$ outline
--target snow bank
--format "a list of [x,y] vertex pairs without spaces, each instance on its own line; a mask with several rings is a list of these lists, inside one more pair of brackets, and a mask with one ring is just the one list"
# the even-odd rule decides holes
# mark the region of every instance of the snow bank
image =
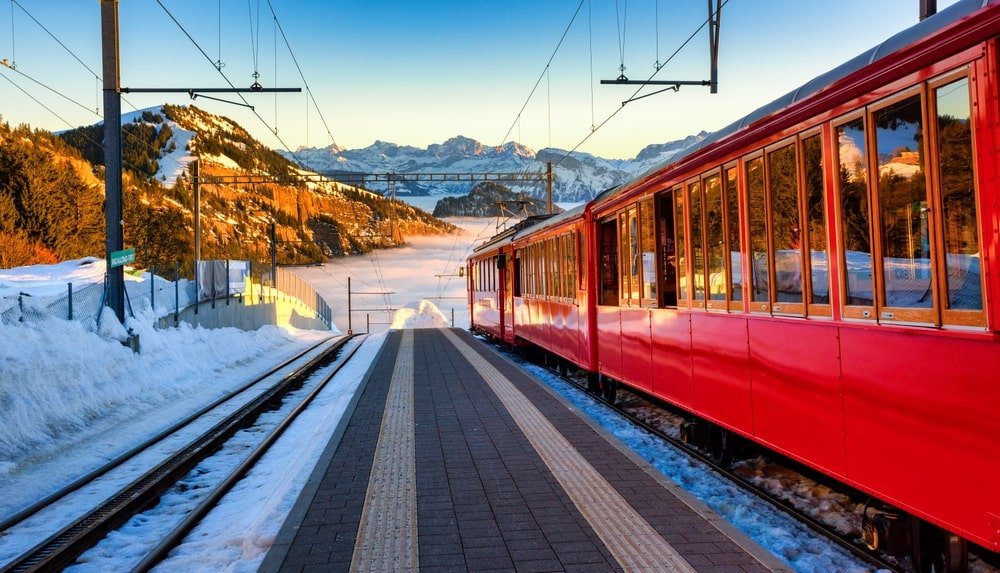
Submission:
[[439,309],[427,299],[423,299],[415,307],[411,306],[400,308],[395,314],[390,329],[436,328],[446,328],[450,327],[449,321]]
[[[153,329],[153,315],[147,314],[128,323],[140,337],[141,353],[135,354],[116,340],[103,337],[77,322],[54,319],[0,326],[0,410],[0,478],[15,470],[26,456],[36,457],[52,451],[93,424],[151,415],[160,407],[212,384],[228,369],[240,366],[258,357],[301,343],[301,337],[277,327],[267,327],[251,332],[229,329],[208,330],[183,324],[176,328],[161,330]],[[112,316],[105,316],[103,322],[114,323],[117,328],[106,328],[113,337],[122,328]]]
[[73,260],[50,265],[36,265],[0,270],[0,298],[15,296],[22,292],[37,296],[66,295],[66,284],[72,282],[75,286],[103,282],[106,264],[104,259],[93,257],[86,257],[81,259]]

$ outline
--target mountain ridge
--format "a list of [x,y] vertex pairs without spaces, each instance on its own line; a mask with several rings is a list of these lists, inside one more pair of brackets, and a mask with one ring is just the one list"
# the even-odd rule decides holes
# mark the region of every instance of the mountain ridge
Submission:
[[[603,190],[625,182],[668,160],[680,151],[704,139],[708,134],[704,131],[678,140],[645,146],[633,159],[609,159],[582,152],[569,153],[558,148],[544,148],[537,151],[512,140],[499,146],[489,146],[463,135],[458,135],[440,143],[421,148],[378,140],[366,147],[358,149],[345,149],[334,144],[324,147],[300,147],[294,152],[277,150],[283,157],[311,170],[333,176],[343,173],[490,173],[544,171],[549,160],[553,163],[555,175],[554,200],[561,202],[582,202],[590,199]],[[396,194],[425,195],[465,194],[471,190],[472,185],[447,183],[431,186],[409,183],[396,183]],[[540,185],[510,184],[510,190],[541,198],[546,191]]]

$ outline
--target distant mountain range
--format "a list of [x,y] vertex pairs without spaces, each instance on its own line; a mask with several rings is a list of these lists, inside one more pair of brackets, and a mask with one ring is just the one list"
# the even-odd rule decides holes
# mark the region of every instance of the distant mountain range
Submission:
[[[581,202],[591,199],[599,192],[627,181],[668,160],[678,152],[703,139],[708,133],[702,132],[680,140],[646,146],[635,158],[626,160],[600,158],[592,154],[577,152],[566,158],[566,151],[550,148],[535,151],[516,142],[509,142],[501,146],[488,146],[467,137],[457,136],[442,143],[420,148],[380,141],[361,149],[348,150],[336,146],[300,148],[293,152],[278,150],[283,156],[310,170],[332,176],[342,173],[488,173],[544,171],[549,160],[555,165],[554,200],[560,202]],[[474,184],[467,183],[397,184],[396,194],[427,195],[460,195],[468,193]],[[540,185],[524,185],[506,184],[510,189],[541,198],[546,190]]]

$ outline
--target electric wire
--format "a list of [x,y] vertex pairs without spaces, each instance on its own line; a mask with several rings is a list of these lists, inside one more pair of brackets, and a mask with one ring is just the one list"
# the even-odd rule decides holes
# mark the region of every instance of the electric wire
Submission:
[[12,68],[16,67],[16,54],[15,31],[15,27],[14,0],[11,0],[11,66]]
[[654,64],[654,69],[657,70],[661,67],[659,56],[659,0],[654,0],[655,12],[654,18],[655,30],[655,46],[656,60]]
[[619,1],[615,0],[616,24],[616,28],[618,33],[618,37],[620,57],[620,78],[625,78],[624,73],[626,69],[625,60],[626,30],[627,16],[627,0],[623,0],[624,3],[621,14],[619,14]]
[[[579,142],[562,156],[558,162],[553,165],[553,169],[557,167],[570,156],[592,136],[618,114],[627,104],[640,98],[636,97],[647,85],[640,85],[632,95],[626,100],[607,117]],[[647,78],[647,82],[651,80],[688,44],[708,25],[711,20],[711,15],[668,57],[661,67],[657,69]],[[724,0],[719,7],[720,10],[727,4],[729,0]]]
[[312,102],[322,122],[331,143],[336,144],[326,120],[318,104],[299,64],[293,50],[273,7],[270,0],[267,0],[268,5],[281,36],[303,83],[308,97]]
[[593,44],[592,21],[592,0],[588,0],[588,35],[589,55],[590,81],[589,85],[590,89],[591,113],[591,120],[590,122],[591,130],[595,130],[595,99],[593,61]]
[[24,78],[49,91],[67,101],[81,108],[89,113],[100,117],[99,113],[93,109],[50,86],[40,81],[18,69],[10,65],[6,65],[7,68]]
[[[155,0],[161,8],[210,63],[212,63],[212,60],[205,51],[163,3],[162,0]],[[238,92],[236,94],[266,128],[273,133],[275,137],[282,145],[286,149],[294,155],[294,153],[288,145],[275,131],[261,115],[247,100],[243,94]],[[222,70],[216,68],[218,72],[232,89],[237,89],[234,84]]]
[[525,101],[506,133],[500,141],[500,145],[506,142],[508,137],[513,129],[520,119],[524,111],[548,70],[550,65],[561,46],[586,0],[581,0],[568,24],[548,61],[542,71]]

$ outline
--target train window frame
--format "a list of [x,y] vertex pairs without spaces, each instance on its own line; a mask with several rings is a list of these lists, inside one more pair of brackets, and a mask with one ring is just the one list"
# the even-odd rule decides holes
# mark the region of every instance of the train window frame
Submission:
[[[800,150],[800,183],[802,198],[803,250],[804,301],[806,306],[806,316],[832,317],[832,295],[833,283],[830,264],[832,239],[829,224],[829,210],[827,190],[830,184],[827,175],[827,163],[831,158],[827,144],[827,136],[824,132],[823,125],[802,131],[798,135]],[[827,302],[813,302],[815,294],[814,285],[812,223],[810,208],[810,197],[808,185],[808,176],[805,147],[807,141],[818,137],[820,156],[819,172],[820,178],[820,199],[822,234],[825,244],[824,251],[827,262]]]
[[756,298],[753,283],[756,279],[756,274],[754,270],[754,235],[752,225],[753,221],[752,216],[753,210],[749,172],[752,163],[759,160],[761,164],[761,173],[764,203],[763,212],[765,216],[764,223],[764,231],[765,246],[764,257],[766,262],[770,248],[770,231],[769,202],[767,186],[766,158],[763,148],[745,155],[741,158],[741,178],[745,180],[744,191],[742,196],[746,206],[744,217],[745,221],[743,230],[746,234],[746,242],[744,246],[744,255],[747,260],[744,265],[748,272],[744,280],[749,286],[745,291],[748,295],[746,305],[751,313],[758,314],[771,314],[771,291],[773,287],[770,277],[770,268],[767,273],[768,281],[766,296],[762,299]]
[[[658,292],[659,287],[657,263],[657,221],[656,204],[653,195],[646,195],[637,201],[638,215],[640,278],[639,296],[640,300],[640,306],[647,308],[655,308],[659,297]],[[647,296],[647,283],[650,288],[652,296]],[[645,232],[652,230],[650,235]],[[646,254],[652,254],[647,259]],[[652,277],[652,281],[646,280]]]
[[[831,122],[832,155],[830,159],[836,161],[835,168],[838,175],[833,182],[835,202],[835,230],[839,270],[837,278],[837,288],[840,295],[840,312],[842,318],[870,321],[876,318],[876,272],[874,266],[875,252],[872,213],[872,195],[870,187],[870,181],[872,169],[871,142],[868,117],[863,108],[839,117]],[[848,291],[847,238],[844,218],[843,191],[839,175],[841,165],[840,146],[837,135],[839,128],[861,120],[865,151],[864,166],[866,170],[864,182],[866,187],[864,199],[868,214],[867,227],[869,246],[871,257],[872,305],[851,304]]]
[[928,121],[927,88],[925,82],[895,93],[868,106],[866,112],[868,136],[873,151],[870,155],[869,190],[872,218],[873,238],[876,317],[879,323],[891,324],[910,323],[933,326],[940,326],[940,295],[937,281],[939,260],[935,252],[939,240],[932,220],[928,225],[929,287],[931,291],[931,305],[927,307],[890,306],[888,302],[887,283],[885,274],[884,239],[886,235],[883,223],[880,182],[880,167],[875,115],[916,96],[920,109],[920,120],[922,124],[922,151],[923,155],[924,197],[927,203],[924,212],[932,219],[937,217],[937,213],[931,211],[933,205],[928,164],[928,141],[927,131]]
[[[618,214],[614,213],[597,220],[596,225],[597,255],[599,259],[596,267],[599,271],[596,278],[597,282],[595,286],[598,290],[597,302],[598,306],[620,306],[619,261],[618,227],[619,223]],[[615,281],[607,281],[607,272],[613,272]],[[614,244],[610,246],[608,239],[614,238]],[[609,291],[613,285],[614,291]],[[609,228],[612,232],[608,233]]]
[[674,211],[674,217],[675,261],[674,268],[676,272],[676,296],[678,308],[691,308],[691,301],[692,295],[689,278],[691,274],[687,240],[689,236],[688,225],[688,202],[686,194],[686,185],[678,184],[671,191],[671,204]]
[[[773,315],[801,317],[805,315],[805,306],[806,294],[804,274],[805,268],[803,242],[801,238],[802,230],[803,202],[801,170],[801,148],[798,136],[794,135],[764,147],[764,181],[767,210],[767,218],[769,293],[770,310]],[[779,301],[778,276],[778,256],[775,215],[775,195],[773,186],[771,157],[775,154],[791,149],[793,155],[793,170],[795,178],[793,187],[796,204],[794,209],[796,226],[791,229],[799,234],[798,262],[799,286],[801,301]]]
[[[687,180],[684,184],[687,212],[687,243],[688,267],[690,280],[689,301],[690,308],[704,310],[706,306],[704,290],[707,279],[704,251],[705,247],[704,198],[704,191],[701,176]],[[697,260],[695,255],[694,232],[695,215],[698,216],[699,236],[702,252],[702,264],[696,270]],[[691,187],[696,187],[697,191],[698,204],[697,213],[695,213],[695,202]],[[702,284],[703,298],[699,299],[697,295],[698,291],[698,278]]]
[[986,274],[980,261],[979,284],[981,309],[958,309],[949,307],[947,249],[945,228],[944,194],[940,156],[940,134],[937,93],[940,89],[964,80],[966,84],[969,114],[969,135],[971,150],[971,159],[973,202],[976,209],[974,224],[977,232],[978,252],[983,253],[982,205],[978,171],[975,110],[976,106],[975,79],[968,65],[941,75],[927,82],[927,103],[926,116],[929,120],[926,129],[928,141],[932,142],[928,151],[929,175],[928,179],[931,188],[934,225],[939,238],[936,247],[938,265],[936,275],[939,298],[941,323],[945,325],[983,328],[987,326],[987,303]]
[[[721,174],[723,202],[723,233],[725,245],[725,250],[728,254],[726,269],[726,309],[730,312],[745,312],[746,294],[744,290],[746,271],[744,264],[746,257],[743,252],[744,242],[742,234],[744,222],[744,207],[742,203],[744,181],[741,175],[741,163],[737,160],[724,164],[721,168]],[[733,263],[733,254],[738,255],[740,279],[739,288],[735,288],[733,278],[736,267]],[[732,171],[734,175],[735,189],[731,189],[729,175]],[[737,239],[736,247],[734,251],[733,230]],[[733,209],[735,201],[735,210],[736,220],[732,221]]]
[[709,234],[709,197],[708,182],[713,178],[717,179],[718,191],[718,205],[720,217],[720,230],[723,250],[727,249],[725,202],[726,189],[724,185],[724,179],[725,170],[720,166],[703,173],[701,177],[702,213],[704,245],[704,253],[705,309],[718,312],[728,311],[729,283],[731,262],[723,260],[722,278],[724,291],[721,299],[713,299],[711,289],[712,282],[711,241]]
[[576,247],[576,253],[577,287],[578,291],[584,292],[588,291],[588,273],[587,254],[588,250],[586,244],[586,235],[581,229],[576,229],[574,240]]

